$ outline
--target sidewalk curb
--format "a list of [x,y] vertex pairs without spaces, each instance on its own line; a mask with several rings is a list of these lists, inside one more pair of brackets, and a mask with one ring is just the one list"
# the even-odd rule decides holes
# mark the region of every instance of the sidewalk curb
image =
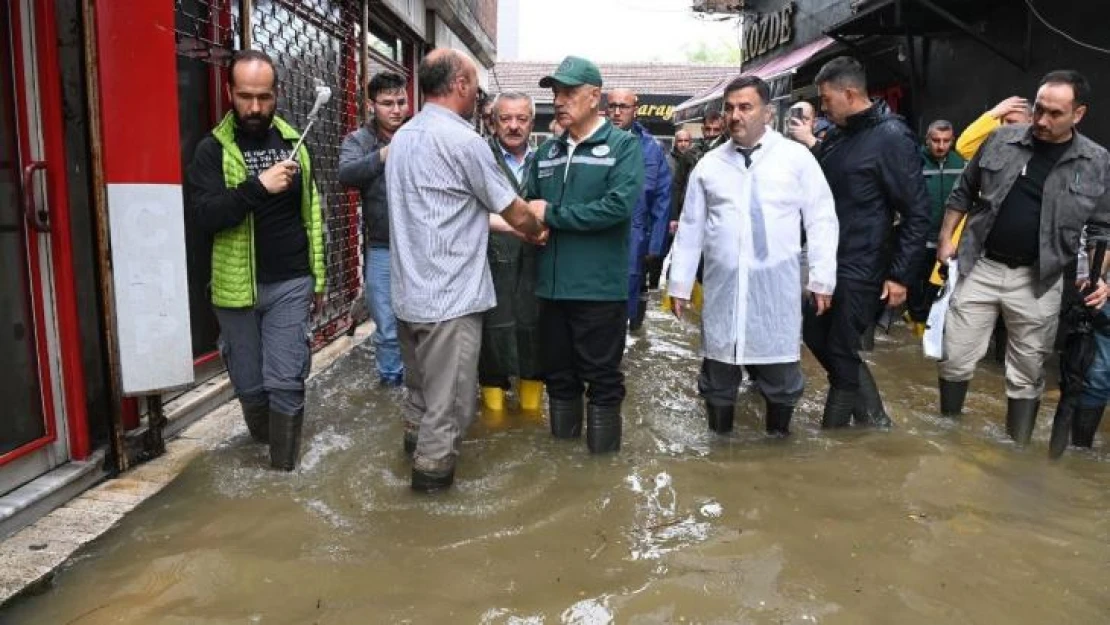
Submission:
[[[105,534],[126,515],[174,480],[193,459],[244,429],[238,404],[230,401],[232,393],[227,376],[223,374],[184,395],[168,407],[167,443],[164,455],[133,468],[114,479],[107,480],[88,490],[0,543],[0,609],[17,597],[47,591],[55,573],[78,549]],[[323,372],[368,337],[374,326],[368,322],[358,327],[354,335],[340,337],[314,353],[312,378]]]

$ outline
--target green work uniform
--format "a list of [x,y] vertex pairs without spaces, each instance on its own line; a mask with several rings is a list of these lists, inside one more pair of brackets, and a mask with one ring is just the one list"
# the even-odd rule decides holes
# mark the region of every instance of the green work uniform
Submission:
[[642,151],[637,138],[604,120],[601,127],[572,149],[568,133],[548,140],[539,147],[529,169],[526,188],[527,198],[547,201],[544,221],[550,229],[549,242],[538,253],[537,296],[553,300],[626,301],[628,296],[628,251],[632,213],[643,187],[644,169]]

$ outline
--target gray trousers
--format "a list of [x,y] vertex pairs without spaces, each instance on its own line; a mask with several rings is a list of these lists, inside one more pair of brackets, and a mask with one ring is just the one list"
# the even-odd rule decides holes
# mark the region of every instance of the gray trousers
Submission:
[[414,457],[416,463],[439,463],[452,462],[459,452],[461,441],[475,417],[477,406],[477,371],[481,340],[483,315],[479,313],[436,323],[420,323],[398,320],[398,336],[404,368],[404,381],[407,391],[403,412],[406,429],[418,432],[418,442]]
[[709,404],[725,406],[735,404],[745,367],[767,402],[794,407],[803,393],[804,383],[800,362],[753,365],[735,365],[705,358],[698,380],[699,393]]
[[939,377],[953,381],[968,381],[973,377],[977,363],[986,353],[997,318],[1002,315],[1007,332],[1007,342],[1005,362],[1006,394],[1011,399],[1039,399],[1044,389],[1044,363],[1053,350],[1061,304],[1062,280],[1058,281],[1039,298],[1035,296],[1036,269],[1029,267],[1010,268],[1003,264],[980,257],[968,276],[960,280],[952,294],[945,320],[944,335],[944,359],[938,362]]
[[257,304],[251,308],[234,309],[213,307],[221,330],[219,348],[238,398],[244,403],[256,405],[268,403],[271,409],[290,416],[304,408],[305,384],[311,366],[311,336],[310,315],[315,281],[311,275],[286,281],[257,285]]

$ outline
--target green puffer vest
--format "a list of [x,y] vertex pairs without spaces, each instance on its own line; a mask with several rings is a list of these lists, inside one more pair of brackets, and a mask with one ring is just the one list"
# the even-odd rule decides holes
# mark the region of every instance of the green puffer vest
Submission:
[[[243,308],[253,306],[256,302],[255,264],[253,214],[248,214],[245,220],[237,226],[219,232],[214,237],[212,255],[212,278],[211,285],[213,305],[224,308]],[[310,265],[315,281],[315,293],[324,293],[326,278],[322,213],[317,189],[312,176],[311,161],[306,147],[302,145],[297,154],[302,176],[302,192],[301,213],[309,244]],[[233,117],[229,112],[211,132],[224,149],[222,162],[224,178],[228,188],[235,188],[248,178],[248,172],[243,155],[235,142]],[[272,123],[285,140],[295,143],[300,139],[299,133],[285,121],[275,115]]]

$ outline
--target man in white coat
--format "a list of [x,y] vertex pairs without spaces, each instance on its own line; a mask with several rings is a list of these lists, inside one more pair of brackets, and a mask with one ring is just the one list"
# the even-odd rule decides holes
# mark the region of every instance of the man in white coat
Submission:
[[808,294],[820,315],[829,308],[835,286],[838,225],[832,193],[815,158],[802,146],[766,126],[770,116],[769,86],[757,77],[743,77],[730,82],[724,93],[724,115],[732,139],[709,152],[692,171],[673,249],[669,288],[674,313],[681,318],[688,304],[699,261],[704,255],[703,360],[697,387],[706,403],[709,428],[722,435],[732,430],[735,402],[745,367],[766,401],[766,429],[769,435],[789,435],[789,424],[804,385],[800,364],[802,291],[800,268],[800,232],[804,223],[808,249]]

